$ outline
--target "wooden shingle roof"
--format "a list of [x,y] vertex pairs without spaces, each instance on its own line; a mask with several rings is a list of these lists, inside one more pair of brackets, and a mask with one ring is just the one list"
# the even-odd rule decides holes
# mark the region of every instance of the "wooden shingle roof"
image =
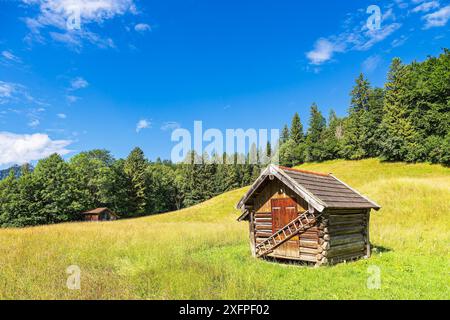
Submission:
[[[256,191],[263,187],[267,179],[277,178],[314,207],[317,211],[322,212],[325,208],[348,209],[359,208],[379,210],[381,207],[370,199],[364,196],[331,174],[327,174],[303,170],[288,168],[271,165],[265,169],[249,190],[238,203],[237,207],[245,211],[245,206],[249,203]],[[243,220],[245,214],[239,218]]]
[[381,209],[377,204],[365,197],[331,174],[322,174],[280,167],[284,172],[297,183],[301,185],[324,203],[326,208],[366,208]]

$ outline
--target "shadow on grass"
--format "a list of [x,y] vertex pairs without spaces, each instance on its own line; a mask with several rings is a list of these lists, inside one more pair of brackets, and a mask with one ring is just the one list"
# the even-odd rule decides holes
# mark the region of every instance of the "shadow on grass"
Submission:
[[316,266],[315,265],[315,263],[311,262],[295,260],[291,260],[287,258],[283,259],[284,258],[266,257],[265,258],[261,258],[261,261],[264,261],[273,264],[291,265],[293,266],[312,267]]
[[[312,262],[303,261],[295,260],[291,260],[287,258],[283,259],[283,258],[270,257],[266,257],[261,259],[263,261],[273,264],[278,264],[295,266],[306,267],[312,267],[316,266],[316,263]],[[372,245],[372,255],[377,255],[393,251],[393,249],[379,245]],[[357,257],[359,258],[351,259],[347,260],[346,262],[354,262],[356,261],[366,259],[363,257]],[[336,263],[332,263],[329,265],[337,265],[342,263],[346,263],[343,261],[340,261]]]
[[372,254],[375,255],[382,253],[385,253],[393,251],[391,248],[386,247],[378,245],[372,245]]

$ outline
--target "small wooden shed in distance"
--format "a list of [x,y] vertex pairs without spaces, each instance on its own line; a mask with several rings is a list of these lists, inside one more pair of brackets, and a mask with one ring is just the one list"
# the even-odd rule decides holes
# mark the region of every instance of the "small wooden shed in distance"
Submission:
[[116,220],[119,218],[118,217],[114,212],[107,208],[99,208],[85,212],[82,213],[83,221],[111,221]]
[[243,212],[238,221],[249,221],[250,242],[252,254],[257,257],[270,257],[302,261],[312,262],[318,265],[331,264],[370,256],[371,252],[369,233],[369,222],[371,209],[380,210],[380,206],[335,177],[331,174],[326,174],[271,165],[266,168],[236,206]]

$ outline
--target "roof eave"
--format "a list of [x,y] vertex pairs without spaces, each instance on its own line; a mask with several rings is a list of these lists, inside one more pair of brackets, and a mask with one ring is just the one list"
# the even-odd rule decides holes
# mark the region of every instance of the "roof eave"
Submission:
[[382,207],[374,201],[367,197],[362,194],[341,180],[334,176],[335,175],[330,174],[331,178],[332,177],[341,183],[354,192],[366,200],[371,204],[374,205],[370,208],[378,211],[382,208]]
[[281,169],[272,164],[264,170],[255,182],[251,187],[249,191],[245,194],[237,204],[236,208],[244,211],[242,215],[238,218],[238,221],[243,221],[250,212],[244,208],[243,208],[246,202],[266,179],[271,175],[275,176],[282,182],[289,187],[296,193],[303,198],[314,207],[317,211],[322,212],[327,206],[324,202],[317,198],[291,178]]

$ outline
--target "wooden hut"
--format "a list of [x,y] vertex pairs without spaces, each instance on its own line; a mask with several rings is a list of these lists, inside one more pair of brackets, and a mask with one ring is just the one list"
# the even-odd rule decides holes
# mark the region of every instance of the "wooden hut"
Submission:
[[271,165],[266,168],[236,206],[243,212],[238,221],[248,221],[252,254],[257,257],[270,257],[311,262],[319,265],[336,263],[370,256],[371,252],[369,233],[369,223],[371,209],[380,210],[380,206],[355,190],[331,174],[326,174]]
[[111,221],[116,220],[119,218],[118,217],[114,212],[107,208],[99,208],[84,212],[82,213],[83,221]]

